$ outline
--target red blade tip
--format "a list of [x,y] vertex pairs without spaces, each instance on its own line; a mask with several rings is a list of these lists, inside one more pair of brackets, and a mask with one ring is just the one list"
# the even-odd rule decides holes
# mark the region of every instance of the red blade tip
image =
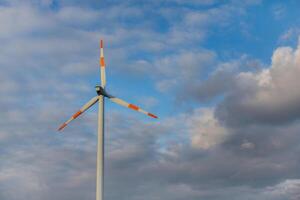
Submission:
[[68,125],[65,123],[63,124],[59,127],[58,131],[60,131]]
[[103,48],[103,40],[101,40],[100,43],[100,48]]
[[148,117],[149,116],[153,118],[157,118],[155,119],[159,118],[155,115],[151,113],[148,113]]

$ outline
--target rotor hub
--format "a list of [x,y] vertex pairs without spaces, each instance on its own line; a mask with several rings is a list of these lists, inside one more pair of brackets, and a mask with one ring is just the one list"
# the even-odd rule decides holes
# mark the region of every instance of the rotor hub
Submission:
[[102,95],[106,97],[110,97],[109,98],[112,96],[108,94],[102,86],[96,85],[95,88],[98,95],[98,96]]

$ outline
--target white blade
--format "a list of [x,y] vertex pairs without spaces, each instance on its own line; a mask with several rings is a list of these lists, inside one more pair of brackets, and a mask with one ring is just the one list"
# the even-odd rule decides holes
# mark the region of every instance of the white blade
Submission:
[[101,78],[100,76],[101,80],[101,85],[104,89],[105,88],[106,82],[105,64],[104,54],[103,45],[103,40],[101,40],[100,43],[100,72],[101,76],[100,74]]
[[144,110],[137,106],[133,104],[128,103],[121,99],[114,97],[110,97],[109,99],[113,102],[125,107],[129,108],[136,111],[140,112],[149,116],[153,118],[158,118],[157,116]]
[[75,119],[84,112],[92,106],[98,101],[99,97],[97,96],[93,98],[88,102],[77,112],[69,119],[59,127],[58,131],[60,131],[66,127],[71,121]]

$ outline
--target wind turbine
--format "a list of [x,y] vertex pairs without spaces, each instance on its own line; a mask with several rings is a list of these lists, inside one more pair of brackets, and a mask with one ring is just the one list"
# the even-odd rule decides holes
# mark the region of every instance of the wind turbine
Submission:
[[58,130],[59,131],[63,130],[69,123],[87,110],[91,107],[97,102],[99,103],[98,112],[98,132],[97,155],[97,165],[96,196],[96,200],[103,200],[104,198],[104,140],[104,103],[105,97],[115,103],[120,105],[145,114],[153,118],[158,118],[153,114],[148,112],[133,104],[128,103],[121,99],[115,97],[107,93],[105,89],[106,83],[105,64],[103,46],[103,39],[100,42],[100,72],[101,86],[96,85],[97,96],[94,97],[83,106],[82,106],[80,110],[76,112],[73,116],[61,125]]

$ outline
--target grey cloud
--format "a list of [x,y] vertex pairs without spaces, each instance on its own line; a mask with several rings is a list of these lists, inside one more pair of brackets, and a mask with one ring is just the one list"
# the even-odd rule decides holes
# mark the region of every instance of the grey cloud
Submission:
[[234,62],[228,62],[230,63],[226,63],[220,64],[216,71],[206,80],[200,81],[198,78],[198,81],[192,82],[194,81],[187,82],[184,87],[185,89],[181,91],[178,95],[178,99],[182,101],[187,101],[196,100],[201,102],[205,102],[210,100],[221,95],[224,95],[230,88],[234,82],[234,76],[236,72],[237,74],[237,67],[236,67]]
[[[287,179],[299,177],[298,169],[299,163],[297,157],[299,150],[297,143],[298,139],[299,124],[294,124],[279,128],[269,127],[254,127],[248,130],[241,129],[235,130],[226,138],[225,143],[205,151],[196,150],[188,146],[183,142],[180,146],[169,143],[167,145],[167,149],[154,153],[158,156],[148,157],[150,159],[146,161],[135,163],[134,168],[139,170],[130,173],[134,173],[139,177],[143,177],[143,183],[148,187],[144,188],[136,188],[135,192],[139,194],[146,194],[145,188],[150,188],[155,190],[156,187],[151,184],[159,182],[162,188],[169,188],[165,190],[173,194],[164,194],[166,192],[159,192],[160,195],[165,195],[170,198],[174,194],[179,193],[175,198],[179,199],[189,197],[193,199],[201,198],[218,199],[224,195],[229,199],[235,194],[237,199],[278,198],[281,196],[265,194],[268,190],[278,183]],[[245,141],[250,142],[254,144],[253,148],[241,148]],[[180,136],[182,130],[177,125],[166,131],[176,130]],[[140,179],[135,180],[134,177],[130,177],[131,182],[139,185]],[[129,176],[128,171],[124,171],[118,176]],[[182,118],[178,118],[173,122],[179,121],[183,122]],[[292,192],[288,196],[295,196]],[[202,126],[198,123],[200,131]],[[254,190],[256,194],[251,194]],[[127,168],[129,171],[134,169]],[[152,144],[143,142],[143,144]],[[153,138],[148,138],[153,141]]]
[[[225,62],[217,62],[217,55],[215,55],[215,62],[206,63],[208,64],[200,69],[212,68],[213,72],[209,75],[207,79],[202,79],[201,73],[194,73],[198,77],[185,82],[184,86],[178,93],[178,100],[187,102],[192,101],[207,102],[214,99],[219,98],[231,92],[235,86],[236,82],[235,80],[238,73],[242,70],[248,70],[254,72],[263,68],[263,65],[257,60],[253,59],[246,55],[242,55],[239,59],[236,59]],[[207,71],[203,70],[203,74]]]
[[[232,195],[237,199],[257,199],[265,197],[265,191],[274,191],[286,179],[295,178],[299,176],[298,170],[299,162],[297,158],[299,150],[297,143],[298,137],[299,124],[280,128],[260,127],[247,130],[240,129],[225,139],[225,143],[206,150],[193,149],[189,144],[186,133],[178,121],[185,123],[183,119],[188,119],[189,113],[184,116],[177,116],[173,119],[167,119],[157,123],[145,123],[136,119],[135,117],[125,116],[112,112],[107,117],[106,176],[106,198],[111,199],[147,199],[154,200],[162,198],[179,200],[188,198],[195,199],[204,198],[213,199],[231,199]],[[95,179],[96,121],[96,113],[88,113],[79,119],[78,123],[67,128],[64,134],[49,132],[49,128],[54,129],[56,123],[54,111],[44,110],[49,115],[43,115],[35,110],[37,116],[25,118],[23,123],[32,125],[27,127],[17,122],[16,126],[25,127],[23,137],[1,138],[6,152],[1,157],[1,172],[0,179],[5,181],[0,183],[0,187],[5,199],[19,199],[25,196],[32,199],[71,199],[94,198]],[[246,141],[256,144],[254,148],[242,149],[241,145]],[[11,135],[16,135],[20,128],[11,129],[5,127],[1,129],[9,131]],[[13,191],[16,185],[24,190],[18,190],[18,197]],[[296,194],[292,191],[287,193],[284,197],[292,197]],[[162,136],[167,137],[162,146],[160,142]],[[177,140],[174,144],[174,134],[183,139]],[[14,119],[6,117],[6,123]],[[273,192],[271,197],[277,198],[277,194]],[[195,116],[190,118],[196,118],[199,113],[195,112]],[[24,187],[27,181],[31,183]],[[21,141],[15,144],[15,140]],[[31,135],[26,134],[31,131]],[[291,147],[294,151],[290,152]]]

